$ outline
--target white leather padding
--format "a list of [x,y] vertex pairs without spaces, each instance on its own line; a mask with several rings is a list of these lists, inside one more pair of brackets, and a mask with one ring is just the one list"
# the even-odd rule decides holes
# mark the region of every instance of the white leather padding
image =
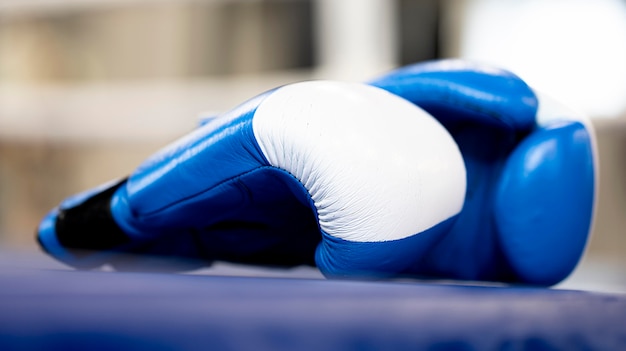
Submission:
[[450,135],[435,119],[412,103],[378,88],[363,84],[325,81],[313,81],[288,85],[278,89],[261,103],[253,118],[254,134],[265,156],[271,165],[288,171],[298,179],[310,193],[316,208],[321,229],[327,234],[346,240],[360,242],[378,242],[405,238],[430,228],[460,212],[464,201],[466,186],[466,172],[460,151]]

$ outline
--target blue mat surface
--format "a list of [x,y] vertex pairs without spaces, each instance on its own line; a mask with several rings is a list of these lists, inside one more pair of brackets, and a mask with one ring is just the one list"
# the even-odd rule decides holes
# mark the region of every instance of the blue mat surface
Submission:
[[626,349],[626,296],[575,291],[515,287],[475,286],[404,281],[378,282],[269,277],[237,277],[156,273],[88,272],[10,266],[0,267],[0,350],[621,350]]

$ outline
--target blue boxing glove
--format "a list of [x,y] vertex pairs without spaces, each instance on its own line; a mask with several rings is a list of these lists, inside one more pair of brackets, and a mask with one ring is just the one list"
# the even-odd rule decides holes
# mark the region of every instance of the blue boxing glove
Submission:
[[583,253],[591,227],[594,210],[597,174],[595,138],[590,123],[579,115],[532,89],[520,78],[506,71],[458,60],[444,60],[404,67],[374,80],[370,83],[411,101],[430,113],[447,128],[461,149],[467,172],[467,192],[463,208],[451,227],[429,251],[406,272],[412,275],[459,279],[513,281],[532,284],[551,285],[563,280],[575,267]]
[[[406,273],[452,226],[463,205],[466,188],[465,167],[458,146],[442,125],[417,106],[385,90],[364,84],[319,81],[292,84],[269,91],[222,115],[205,120],[200,127],[148,159],[129,177],[69,198],[45,217],[38,227],[37,237],[44,250],[58,259],[75,267],[92,268],[106,263],[133,270],[154,255],[184,258],[202,264],[216,260],[283,266],[316,264],[326,276],[393,276]],[[134,261],[122,260],[126,253],[134,254]]]
[[87,267],[116,262],[116,252],[277,265],[316,264],[326,276],[410,276],[451,279],[492,280],[551,285],[566,277],[581,258],[593,217],[595,182],[595,147],[591,125],[563,107],[537,94],[520,79],[507,72],[457,61],[443,61],[405,67],[369,83],[411,101],[421,109],[378,89],[357,84],[312,82],[282,87],[257,97],[227,114],[206,120],[200,128],[151,158],[127,179],[65,200],[42,221],[37,238],[48,253],[72,265]]

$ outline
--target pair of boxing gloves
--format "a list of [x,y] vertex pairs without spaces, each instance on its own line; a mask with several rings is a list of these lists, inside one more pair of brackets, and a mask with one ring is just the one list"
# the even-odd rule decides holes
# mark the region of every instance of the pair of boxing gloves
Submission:
[[92,268],[107,264],[124,269],[139,268],[154,256],[181,258],[195,265],[219,260],[252,264],[288,266],[314,264],[328,277],[406,277],[514,282],[549,286],[562,280],[574,269],[584,251],[593,218],[597,176],[595,136],[587,120],[529,87],[523,80],[508,71],[459,60],[441,60],[404,67],[364,84],[327,81],[311,81],[287,85],[268,91],[219,116],[205,119],[195,130],[150,157],[129,176],[66,199],[40,222],[36,236],[43,249],[57,259],[78,268]]

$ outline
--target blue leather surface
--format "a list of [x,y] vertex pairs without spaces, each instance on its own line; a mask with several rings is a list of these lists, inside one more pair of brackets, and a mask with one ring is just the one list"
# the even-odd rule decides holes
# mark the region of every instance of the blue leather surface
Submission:
[[498,183],[494,207],[497,226],[499,230],[502,247],[517,276],[522,277],[522,281],[529,281],[540,284],[550,284],[566,277],[582,255],[587,241],[594,199],[594,181],[593,158],[589,133],[581,123],[556,122],[551,126],[535,131],[516,148],[507,161],[506,170]]
[[531,130],[535,124],[535,114],[538,102],[534,93],[523,80],[508,71],[460,60],[442,60],[411,65],[394,70],[368,83],[374,85],[400,96],[416,104],[431,113],[442,122],[464,122],[471,121],[477,124],[498,126],[515,131]]
[[[146,233],[159,233],[150,239],[140,240],[128,251],[139,254],[183,259],[190,264],[206,265],[215,260],[285,266],[304,264],[313,265],[315,250],[320,240],[319,228],[314,211],[308,202],[307,193],[298,181],[291,175],[279,169],[267,166],[261,167],[229,180],[204,195],[209,201],[185,211],[184,216],[188,216],[184,223],[155,232],[145,229]],[[139,258],[130,262],[124,259],[120,262],[112,258],[113,265],[121,269],[154,269],[153,264],[149,259],[145,261]],[[233,206],[228,212],[223,211],[224,207],[232,202]],[[172,222],[177,223],[181,217],[175,217]]]
[[[183,257],[190,267],[205,265],[215,260],[274,265],[314,264],[314,252],[321,238],[314,208],[308,193],[299,181],[290,174],[269,164],[256,141],[252,127],[252,120],[259,104],[275,90],[270,90],[217,118],[209,118],[195,131],[159,152],[143,163],[130,177],[127,184],[118,190],[111,202],[111,209],[117,223],[128,233],[134,236],[136,241],[126,252],[163,257]],[[119,269],[150,269],[154,262],[148,258],[122,262],[112,258],[111,263]]]
[[461,286],[412,282],[380,282],[202,276],[144,273],[115,273],[17,269],[4,266],[0,271],[0,347],[2,351],[138,350],[216,351],[237,350],[398,350],[621,350],[626,348],[626,300],[624,296],[544,289]]
[[[146,160],[130,177],[126,185],[121,187],[111,201],[111,208],[114,218],[124,231],[139,238],[156,235],[171,228],[192,227],[200,220],[206,226],[218,221],[230,212],[235,211],[242,199],[236,195],[241,191],[231,191],[222,184],[257,168],[269,165],[256,141],[252,128],[252,119],[258,106],[271,91],[252,99],[213,121],[202,126]],[[204,210],[199,204],[212,197],[218,197],[223,205]]]
[[452,134],[460,148],[466,165],[468,186],[464,206],[450,230],[444,236],[427,254],[420,264],[411,267],[410,272],[420,276],[445,277],[455,279],[514,281],[518,278],[513,276],[509,264],[500,247],[499,239],[493,216],[493,207],[495,187],[503,168],[506,156],[513,146],[514,140],[510,134],[501,132],[499,128],[480,125],[462,126],[457,129],[450,129]]
[[369,83],[403,97],[428,111],[446,127],[460,147],[466,166],[468,187],[464,207],[453,227],[439,243],[429,251],[425,260],[410,269],[414,274],[477,280],[519,281],[532,284],[552,285],[565,278],[575,267],[585,246],[592,218],[594,197],[594,164],[589,135],[582,125],[553,125],[550,131],[539,130],[535,120],[538,104],[535,94],[520,78],[509,72],[464,61],[445,60],[399,68]]
[[411,267],[422,265],[425,257],[429,257],[429,252],[438,241],[442,239],[454,224],[458,216],[455,216],[424,231],[403,239],[380,242],[352,242],[330,236],[322,231],[323,240],[319,245],[316,251],[316,263],[322,272],[329,277],[342,278],[368,277],[385,278],[407,275],[415,275],[411,271]]

